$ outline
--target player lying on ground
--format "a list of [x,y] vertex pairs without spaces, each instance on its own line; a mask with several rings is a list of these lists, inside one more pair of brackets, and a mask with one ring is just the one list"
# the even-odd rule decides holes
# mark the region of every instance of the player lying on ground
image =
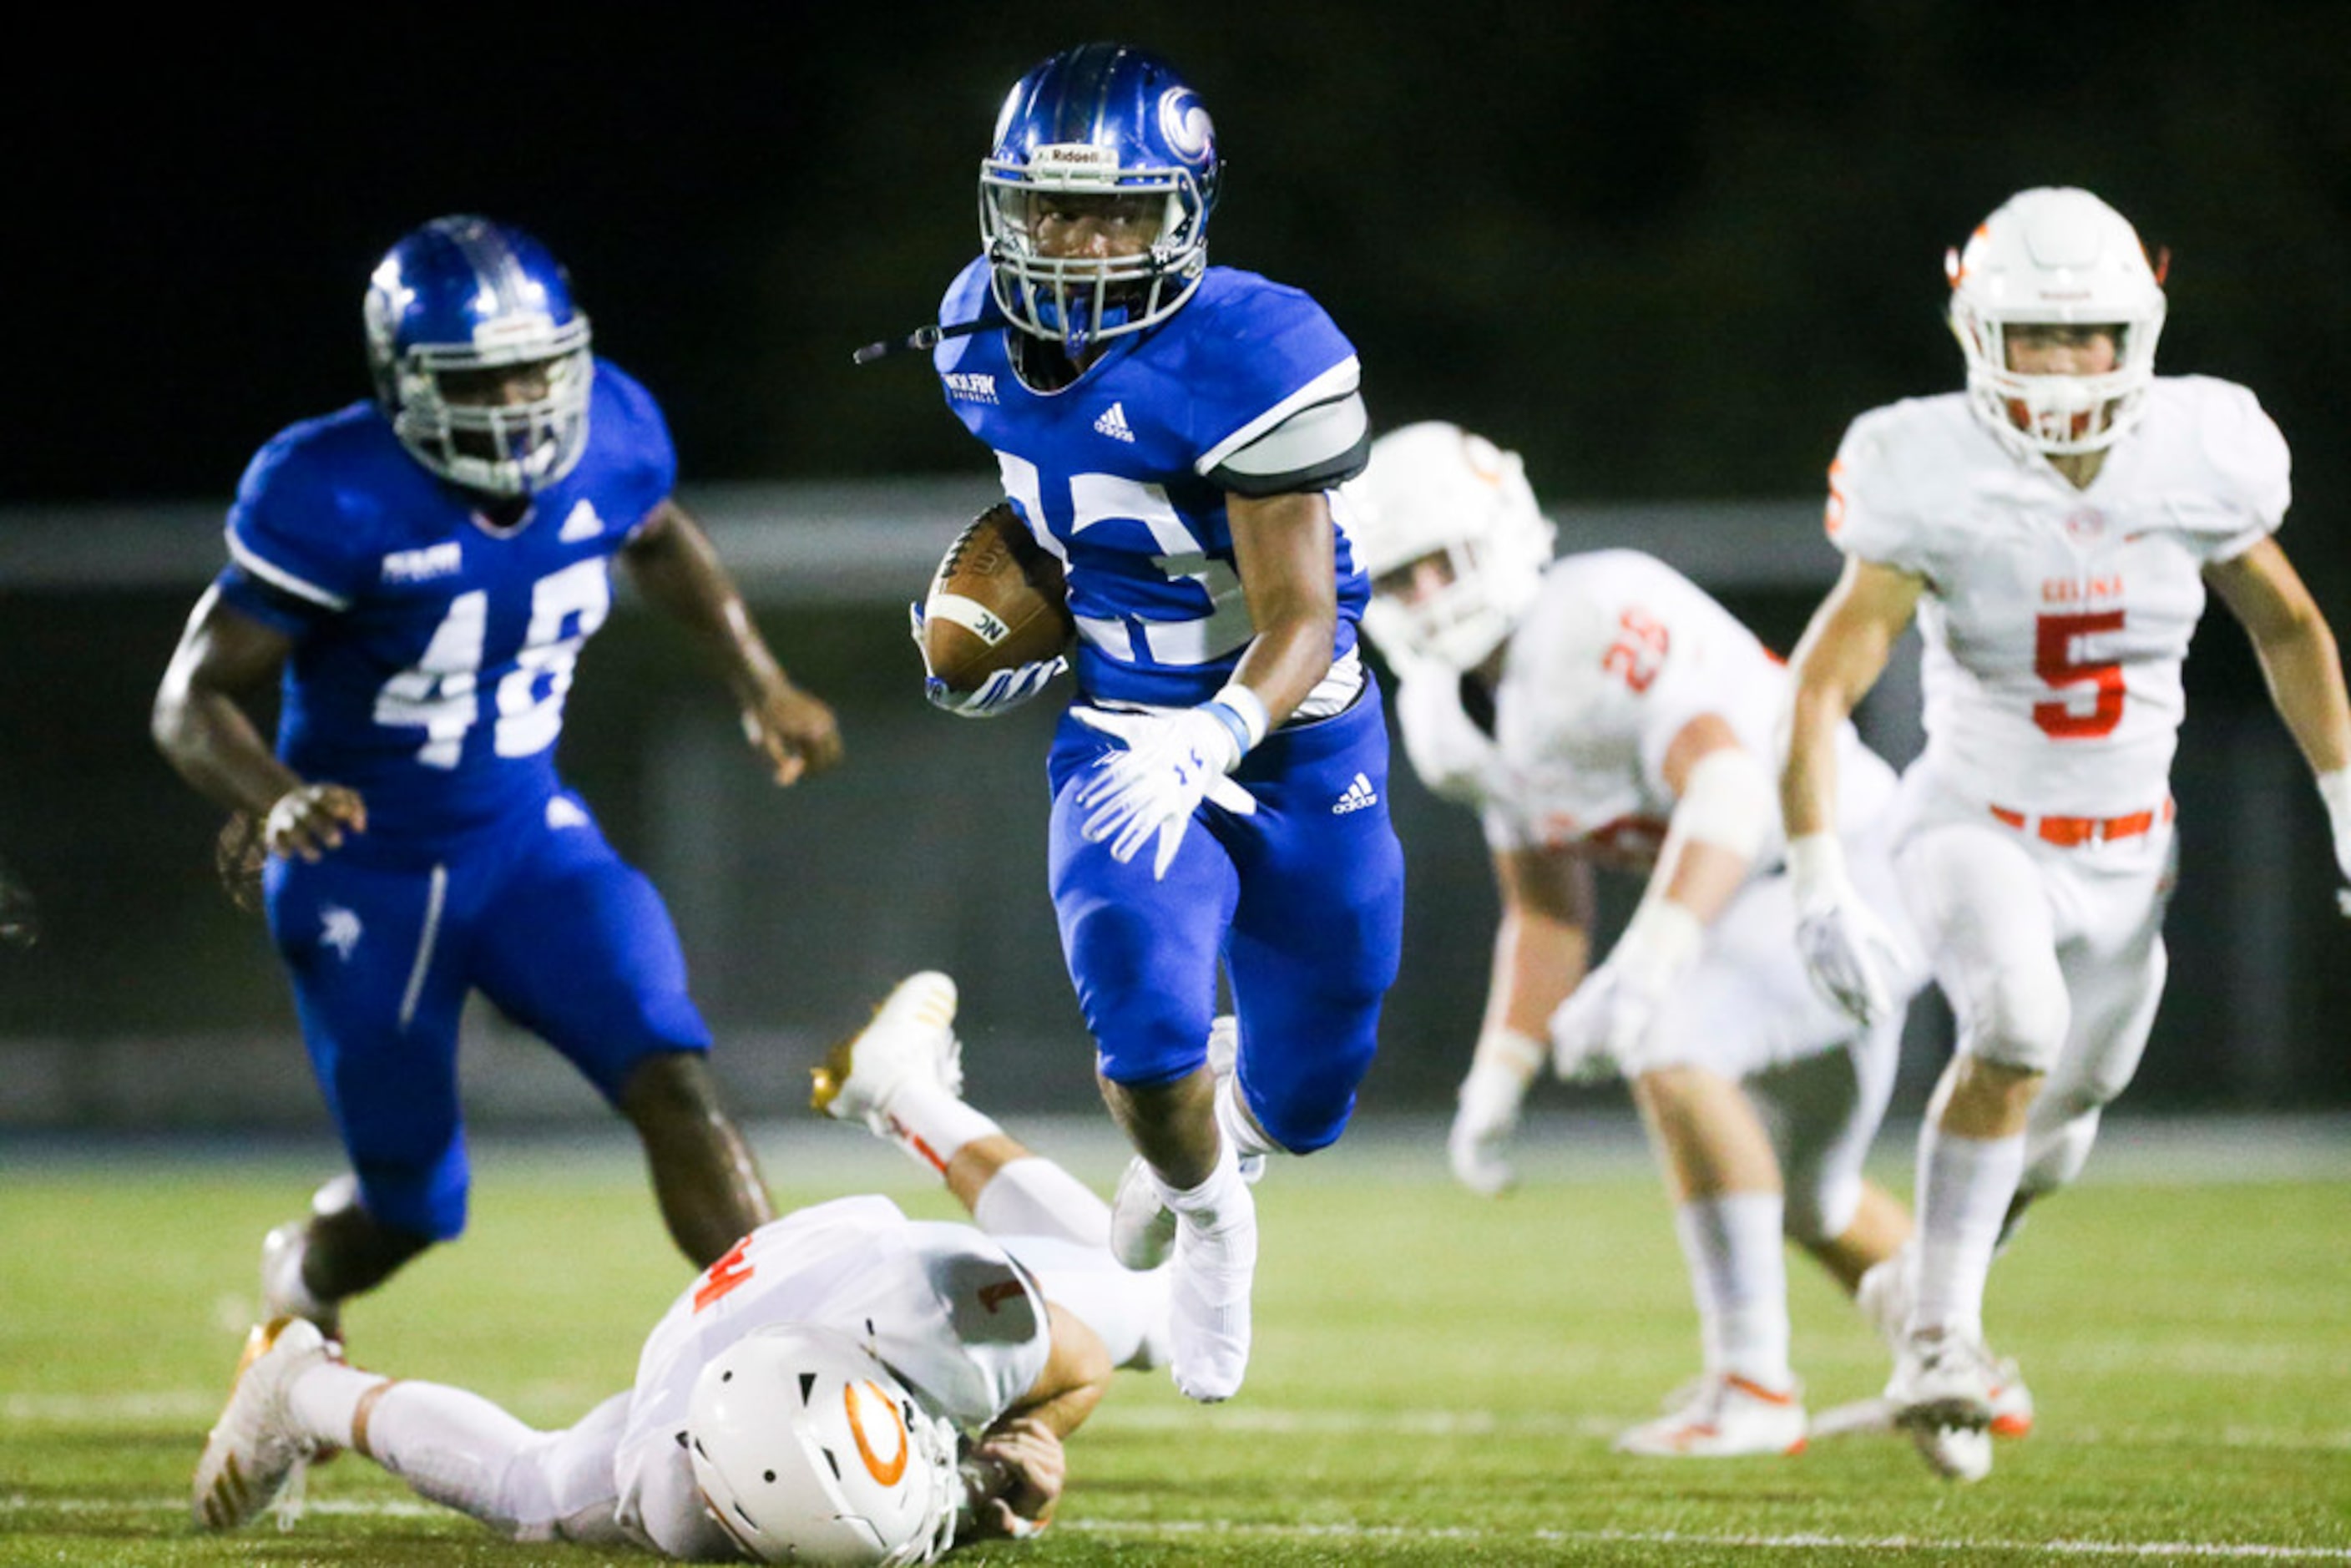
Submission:
[[[1655,1456],[1714,1457],[1796,1450],[1807,1439],[1807,1416],[1791,1364],[1782,1236],[1806,1249],[1886,1333],[1906,1310],[1910,1274],[1887,1264],[1911,1229],[1901,1206],[1861,1175],[1894,1078],[1902,1020],[1899,1005],[1925,978],[1907,940],[1893,941],[1893,1004],[1861,1026],[1811,986],[1802,963],[1770,772],[1791,687],[1784,668],[1727,610],[1656,559],[1625,549],[1552,557],[1553,535],[1515,455],[1448,423],[1426,422],[1384,434],[1349,493],[1357,547],[1376,588],[1364,624],[1399,673],[1398,716],[1408,755],[1432,791],[1479,811],[1502,904],[1485,1022],[1448,1145],[1456,1175],[1478,1191],[1498,1192],[1512,1179],[1503,1151],[1530,1082],[1551,1053],[1566,1077],[1613,1068],[1630,1082],[1666,1178],[1701,1322],[1705,1373],[1657,1418],[1623,1433],[1620,1449]],[[1885,841],[1895,778],[1847,726],[1837,745],[1853,782],[1835,831],[1873,903],[1900,923]],[[1604,961],[1590,968],[1595,869],[1628,871],[1646,880],[1641,906]],[[2004,1394],[2011,1430],[2030,1423],[2022,1385]]]
[[674,1558],[879,1563],[925,1563],[964,1539],[1031,1535],[1050,1521],[1065,1474],[1061,1442],[1089,1416],[1116,1368],[1162,1365],[1169,1344],[1167,1271],[1129,1271],[1108,1254],[1109,1207],[1093,1193],[961,1101],[953,981],[929,971],[905,979],[819,1075],[820,1107],[898,1142],[939,1173],[977,1224],[912,1221],[881,1196],[850,1197],[800,1210],[753,1231],[680,1295],[645,1343],[633,1391],[609,1398],[569,1429],[537,1432],[480,1396],[443,1385],[395,1380],[349,1366],[311,1323],[287,1319],[256,1330],[227,1407],[212,1434],[193,1480],[196,1521],[206,1529],[231,1530],[265,1509],[309,1458],[344,1447],[402,1476],[421,1496],[466,1513],[513,1539],[646,1545]]

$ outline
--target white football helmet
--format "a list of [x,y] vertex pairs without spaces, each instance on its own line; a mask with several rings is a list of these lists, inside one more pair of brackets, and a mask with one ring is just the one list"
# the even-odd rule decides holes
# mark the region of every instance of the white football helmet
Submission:
[[950,1546],[961,1492],[953,1424],[925,1411],[893,1374],[847,1333],[791,1323],[749,1333],[703,1367],[689,1400],[688,1449],[697,1486],[710,1513],[744,1551],[761,1562],[870,1565],[930,1563]]
[[[1949,319],[1967,358],[1969,395],[1980,419],[2011,449],[2060,455],[2095,452],[2111,446],[2143,417],[2167,305],[2158,267],[2151,265],[2136,230],[2117,212],[2086,190],[2043,187],[2022,191],[1989,215],[1963,247],[1947,254],[1946,268],[1952,288]],[[2009,328],[2027,324],[2110,326],[2116,330],[2117,362],[2112,372],[2097,375],[2026,375],[2009,369],[2004,334]]]
[[[1448,423],[1425,422],[1400,427],[1374,442],[1365,471],[1344,487],[1350,509],[1347,529],[1356,563],[1374,578],[1374,596],[1364,615],[1364,628],[1388,658],[1428,659],[1465,672],[1478,666],[1508,636],[1535,593],[1554,550],[1555,528],[1542,512],[1526,479],[1520,456]],[[1448,580],[1441,588],[1417,593],[1412,569],[1424,559],[1442,554]]]

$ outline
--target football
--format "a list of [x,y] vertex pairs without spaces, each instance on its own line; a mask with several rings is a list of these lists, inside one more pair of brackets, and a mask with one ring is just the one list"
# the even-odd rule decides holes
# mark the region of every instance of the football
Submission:
[[1060,562],[1039,544],[1008,502],[1000,502],[976,517],[948,547],[935,574],[924,605],[924,648],[932,674],[956,693],[970,693],[997,672],[1050,658],[1064,650],[1076,629],[1065,601],[1065,578]]

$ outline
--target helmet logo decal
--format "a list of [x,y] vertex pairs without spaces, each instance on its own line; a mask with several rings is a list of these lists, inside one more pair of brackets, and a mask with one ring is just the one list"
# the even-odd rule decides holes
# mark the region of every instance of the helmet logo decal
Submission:
[[[877,1385],[869,1380],[862,1383],[846,1383],[843,1386],[844,1409],[860,1458],[873,1480],[884,1487],[896,1486],[906,1471],[912,1448],[909,1435],[894,1402]],[[894,1453],[886,1460],[876,1454],[867,1434],[866,1413],[869,1406],[876,1406],[886,1415],[895,1435]]]
[[1168,89],[1159,99],[1158,117],[1160,130],[1173,152],[1186,164],[1196,165],[1207,160],[1213,138],[1213,126],[1208,113],[1190,87],[1178,86]]

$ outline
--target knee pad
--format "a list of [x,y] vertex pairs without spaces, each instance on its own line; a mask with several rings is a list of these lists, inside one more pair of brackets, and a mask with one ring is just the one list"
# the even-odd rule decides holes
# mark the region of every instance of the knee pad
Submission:
[[2071,1023],[2071,1002],[2053,960],[2047,965],[1985,976],[1970,987],[1963,1004],[1954,1008],[1959,1015],[1959,1051],[1996,1065],[2045,1074],[2053,1072],[2061,1059]]

